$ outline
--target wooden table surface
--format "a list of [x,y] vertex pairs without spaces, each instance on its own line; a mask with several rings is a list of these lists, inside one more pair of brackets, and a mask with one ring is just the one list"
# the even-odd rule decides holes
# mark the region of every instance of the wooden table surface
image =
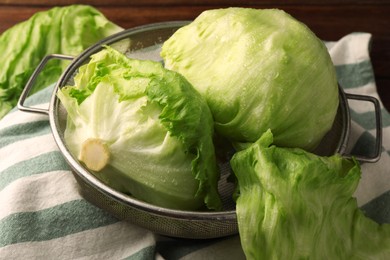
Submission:
[[209,1],[203,0],[141,0],[137,1],[127,0],[90,0],[86,1],[62,0],[43,1],[39,0],[0,0],[0,33],[14,25],[29,18],[36,12],[49,9],[54,6],[60,6],[78,3],[88,4],[97,8],[110,20],[124,28],[129,28],[150,23],[177,20],[192,20],[204,10],[223,7],[236,6],[260,8],[281,8],[309,26],[322,40],[338,40],[343,36],[352,32],[368,32],[372,34],[371,56],[379,95],[386,108],[390,111],[390,0],[345,0],[341,1],[333,0],[262,0],[258,1],[220,0]]

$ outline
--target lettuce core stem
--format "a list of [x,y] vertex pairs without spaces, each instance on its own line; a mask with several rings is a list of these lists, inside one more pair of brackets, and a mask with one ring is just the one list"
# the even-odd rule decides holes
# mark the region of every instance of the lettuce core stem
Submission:
[[79,160],[85,163],[85,164],[90,170],[95,171],[99,171],[103,169],[108,163],[109,162],[110,154],[108,146],[100,139],[96,138],[89,138],[83,142],[79,157]]

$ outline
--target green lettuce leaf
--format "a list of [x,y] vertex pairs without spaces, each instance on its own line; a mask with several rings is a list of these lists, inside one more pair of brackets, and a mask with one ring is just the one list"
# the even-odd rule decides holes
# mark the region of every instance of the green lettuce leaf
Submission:
[[384,224],[380,225],[365,216],[358,207],[356,199],[352,197],[360,178],[361,173],[359,164],[355,161],[345,159],[338,155],[327,157],[320,157],[299,149],[279,148],[273,145],[273,137],[271,132],[267,131],[257,142],[250,147],[234,155],[231,161],[232,167],[239,183],[239,196],[237,200],[237,213],[240,237],[243,249],[248,259],[387,259],[390,255],[390,225]]
[[306,26],[281,10],[273,9],[228,8],[224,9],[208,10],[197,17],[192,23],[179,29],[163,44],[161,54],[167,68],[177,71],[187,78],[194,87],[206,98],[215,120],[216,131],[234,142],[253,143],[269,128],[273,131],[275,142],[278,146],[297,147],[308,149],[314,149],[326,133],[331,129],[338,108],[338,89],[335,70],[328,52],[322,41]]
[[[0,76],[0,119],[16,105],[18,99],[25,85],[33,72],[41,60],[48,54],[63,54],[75,56],[79,54],[88,47],[100,40],[123,29],[109,21],[97,10],[91,6],[77,5],[73,5],[65,7],[56,7],[49,10],[36,13],[31,18],[12,27],[0,35],[0,61],[1,65]],[[38,78],[31,94],[58,80],[67,63],[56,60],[51,60],[47,65]]]
[[58,92],[58,96],[68,113],[68,117],[65,138],[67,146],[74,156],[81,159],[83,151],[83,143],[90,138],[102,140],[110,156],[106,166],[102,170],[93,172],[96,176],[115,189],[156,205],[171,208],[191,210],[200,209],[205,205],[210,209],[220,209],[221,203],[217,189],[219,176],[212,139],[213,135],[213,122],[211,113],[205,101],[200,95],[180,74],[164,69],[161,63],[151,61],[130,59],[110,47],[106,47],[101,51],[93,55],[89,63],[81,67],[75,78],[75,85],[63,88]]

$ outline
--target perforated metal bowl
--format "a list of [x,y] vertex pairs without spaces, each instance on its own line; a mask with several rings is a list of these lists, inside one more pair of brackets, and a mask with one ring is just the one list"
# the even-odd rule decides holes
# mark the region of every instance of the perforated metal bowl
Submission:
[[[58,54],[49,55],[42,60],[24,90],[18,104],[20,110],[28,112],[41,113],[49,115],[50,123],[55,141],[67,162],[71,166],[74,175],[80,187],[80,192],[84,198],[120,219],[125,220],[160,234],[176,237],[203,239],[227,236],[238,232],[235,205],[231,197],[234,186],[225,180],[230,172],[229,161],[221,161],[220,164],[222,177],[219,183],[219,190],[221,194],[224,206],[222,211],[213,212],[183,211],[164,208],[149,204],[110,188],[91,173],[74,158],[67,148],[63,136],[66,126],[67,114],[56,95],[58,89],[73,82],[73,78],[80,66],[88,62],[91,55],[101,50],[103,45],[109,45],[131,57],[141,59],[161,60],[159,53],[162,43],[167,39],[179,28],[189,22],[178,21],[153,24],[126,30],[97,43],[76,58]],[[345,94],[340,88],[340,102],[336,118],[332,128],[322,141],[315,153],[321,155],[330,155],[337,153],[350,157],[346,152],[350,129],[350,117],[348,103],[348,99],[355,99],[372,102],[375,106],[377,122],[376,154],[370,157],[356,156],[361,161],[375,162],[379,159],[381,143],[381,128],[379,102],[373,97]],[[32,86],[35,79],[47,61],[53,59],[68,59],[72,61],[57,83],[48,109],[33,108],[24,106],[24,102]]]

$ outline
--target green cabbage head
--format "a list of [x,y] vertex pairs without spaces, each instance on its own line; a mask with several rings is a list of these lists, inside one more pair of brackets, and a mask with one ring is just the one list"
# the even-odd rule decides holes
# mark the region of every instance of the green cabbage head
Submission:
[[306,26],[283,11],[274,9],[227,8],[205,11],[190,24],[179,29],[163,44],[161,54],[167,68],[177,71],[186,77],[199,92],[206,98],[215,120],[216,131],[234,142],[255,142],[267,129],[271,129],[274,135],[275,145],[313,149],[332,126],[338,107],[338,88],[334,66],[323,42]]
[[346,159],[338,155],[334,155],[330,157],[320,157],[297,148],[280,148],[272,145],[273,137],[271,132],[267,131],[258,141],[248,148],[237,153],[233,156],[231,163],[239,185],[239,195],[237,200],[236,209],[241,243],[247,259],[384,259],[389,259],[390,253],[390,224],[381,225],[366,217],[358,207],[357,202],[353,195],[359,182],[361,173],[359,164],[355,161]]
[[217,182],[219,177],[212,139],[213,133],[213,122],[211,113],[205,101],[186,79],[177,73],[164,69],[161,63],[151,61],[131,59],[109,47],[107,47],[92,56],[90,62],[80,67],[73,86],[67,86],[58,91],[58,97],[68,113],[67,124],[64,136],[65,142],[71,153],[83,163],[100,179],[110,186],[122,192],[131,194],[135,197],[158,206],[178,209],[193,210],[201,208],[205,205],[211,209],[219,209],[221,204],[217,189]]

